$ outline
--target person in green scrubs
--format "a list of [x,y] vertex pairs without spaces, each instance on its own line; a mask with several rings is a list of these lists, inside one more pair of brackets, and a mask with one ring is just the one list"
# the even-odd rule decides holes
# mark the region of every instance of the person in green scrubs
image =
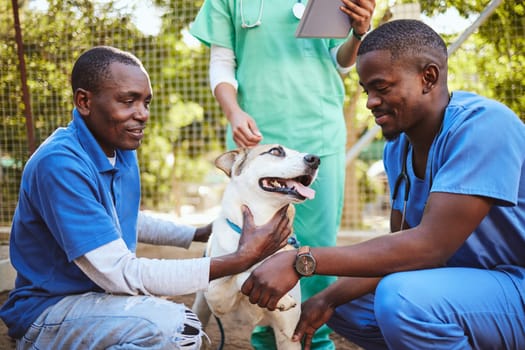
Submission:
[[[316,247],[321,246],[334,246],[341,219],[344,197],[346,127],[343,113],[344,87],[342,76],[350,70],[355,61],[356,53],[362,38],[369,30],[376,0],[341,0],[341,10],[350,18],[352,29],[346,39],[313,38],[296,38],[295,34],[301,15],[307,0],[206,0],[190,29],[190,33],[210,48],[210,83],[212,91],[229,122],[226,141],[228,149],[253,146],[259,143],[278,143],[290,148],[320,156],[321,162],[318,177],[312,186],[316,193],[315,198],[296,206],[294,229],[300,244]],[[314,276],[300,280],[303,301],[325,288],[334,281],[336,277]],[[272,330],[267,327],[257,327],[252,334],[252,344],[255,349],[267,350],[275,347]],[[329,337],[331,330],[325,326],[319,329],[313,340],[313,349],[335,349]]]

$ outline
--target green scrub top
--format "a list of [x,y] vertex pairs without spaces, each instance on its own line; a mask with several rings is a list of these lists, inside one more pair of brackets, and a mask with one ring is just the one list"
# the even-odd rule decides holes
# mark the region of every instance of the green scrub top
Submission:
[[[330,49],[342,43],[342,39],[317,39],[296,38],[295,33],[299,20],[293,15],[292,8],[298,0],[206,0],[190,29],[191,34],[208,46],[213,44],[234,50],[237,62],[236,77],[239,84],[238,93],[238,100],[242,109],[254,118],[263,135],[263,143],[279,143],[302,152],[314,153],[321,156],[344,151],[346,140],[346,130],[343,112],[344,86],[341,78],[330,55]],[[244,23],[251,25],[257,21],[262,5],[261,25],[251,28],[242,28],[242,12]],[[227,141],[229,149],[236,148],[228,125]]]

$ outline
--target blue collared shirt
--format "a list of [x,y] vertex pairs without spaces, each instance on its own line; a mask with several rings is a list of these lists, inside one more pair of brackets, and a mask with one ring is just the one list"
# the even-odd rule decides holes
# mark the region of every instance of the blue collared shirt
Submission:
[[135,252],[137,241],[137,218],[140,202],[140,175],[135,151],[116,150],[116,166],[114,168],[75,108],[72,121],[67,127],[57,129],[37,150],[28,161],[23,172],[18,203],[13,220],[10,240],[10,259],[17,272],[15,287],[0,310],[0,316],[9,328],[9,335],[19,339],[43,310],[68,295],[100,290],[72,261],[92,250],[119,238],[124,240],[131,251]]

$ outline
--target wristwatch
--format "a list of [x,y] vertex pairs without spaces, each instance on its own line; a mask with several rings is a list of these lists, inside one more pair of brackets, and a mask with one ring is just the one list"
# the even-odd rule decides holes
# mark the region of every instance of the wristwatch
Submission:
[[363,39],[368,33],[371,29],[371,26],[369,26],[368,30],[361,34],[358,34],[352,27],[352,34],[357,40],[362,41]]
[[311,252],[309,246],[303,246],[298,249],[294,265],[295,269],[299,275],[304,276],[310,276],[314,274],[316,267],[316,261]]

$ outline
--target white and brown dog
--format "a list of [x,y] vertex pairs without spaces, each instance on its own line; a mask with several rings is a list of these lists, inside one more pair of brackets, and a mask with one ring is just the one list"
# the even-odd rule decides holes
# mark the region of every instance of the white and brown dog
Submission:
[[[206,248],[206,256],[219,256],[236,251],[240,237],[242,222],[241,204],[245,204],[250,208],[256,225],[263,225],[282,207],[289,204],[288,214],[292,223],[295,212],[293,205],[314,197],[315,191],[308,187],[316,178],[320,161],[319,157],[289,149],[279,145],[259,145],[251,148],[239,149],[224,153],[216,159],[215,164],[231,178],[225,190],[219,216],[214,222],[212,234]],[[219,318],[228,313],[236,313],[236,318],[250,326],[261,325],[271,326],[274,331],[278,349],[301,349],[300,343],[290,341],[300,316],[301,292],[298,284],[280,300],[275,311],[264,309],[250,303],[247,297],[241,293],[241,287],[255,266],[243,273],[211,281],[207,292],[197,294],[193,309],[205,327],[210,317],[210,310]],[[289,244],[284,249],[294,249]]]

